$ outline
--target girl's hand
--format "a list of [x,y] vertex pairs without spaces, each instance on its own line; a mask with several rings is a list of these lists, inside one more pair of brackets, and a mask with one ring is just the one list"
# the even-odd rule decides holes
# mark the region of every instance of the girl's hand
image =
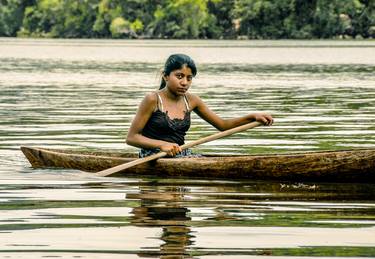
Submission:
[[173,143],[165,143],[167,144],[163,144],[160,148],[160,150],[167,153],[167,155],[173,157],[182,152],[182,151],[181,147],[177,144]]
[[270,126],[272,125],[274,121],[271,115],[266,113],[254,113],[253,115],[253,119],[258,122],[262,123],[263,125]]

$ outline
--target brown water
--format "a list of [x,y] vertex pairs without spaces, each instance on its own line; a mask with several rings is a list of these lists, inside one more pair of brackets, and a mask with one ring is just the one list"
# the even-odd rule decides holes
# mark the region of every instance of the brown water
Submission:
[[[215,141],[196,148],[196,152],[245,153],[281,153],[320,150],[332,150],[375,147],[375,41],[140,41],[34,40],[0,39],[0,258],[39,258],[50,257],[73,258],[256,258],[357,257],[375,257],[375,186],[371,184],[351,184],[287,182],[231,181],[192,179],[130,178],[99,178],[83,172],[61,169],[32,169],[19,150],[21,145],[98,150],[116,150],[137,151],[123,143],[125,136],[137,106],[144,94],[157,88],[162,63],[170,53],[181,52],[189,54],[197,61],[199,72],[191,91],[201,96],[212,109],[225,118],[261,110],[271,112],[277,121],[273,127],[252,129],[229,138]],[[192,127],[186,139],[194,140],[216,131],[194,114]]]

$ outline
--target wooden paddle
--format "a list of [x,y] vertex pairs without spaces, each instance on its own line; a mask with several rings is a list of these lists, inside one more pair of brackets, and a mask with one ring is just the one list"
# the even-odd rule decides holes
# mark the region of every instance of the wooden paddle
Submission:
[[[241,132],[258,126],[262,124],[258,122],[253,122],[240,126],[208,136],[195,141],[190,142],[181,146],[182,150],[189,148],[205,143],[221,138],[240,132]],[[142,158],[137,159],[133,161],[126,163],[104,170],[95,173],[95,175],[100,176],[109,176],[113,174],[124,170],[134,166],[166,156],[168,154],[165,152],[160,152],[153,155]]]

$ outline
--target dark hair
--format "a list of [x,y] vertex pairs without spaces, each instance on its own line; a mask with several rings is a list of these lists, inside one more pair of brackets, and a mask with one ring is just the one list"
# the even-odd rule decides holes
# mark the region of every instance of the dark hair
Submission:
[[[189,68],[190,68],[194,77],[197,73],[197,69],[195,64],[193,60],[188,56],[184,54],[174,54],[170,55],[165,64],[162,73],[163,77],[169,75],[172,71],[179,69],[180,69],[185,65]],[[160,86],[159,90],[164,88],[166,85],[164,78],[162,77]]]

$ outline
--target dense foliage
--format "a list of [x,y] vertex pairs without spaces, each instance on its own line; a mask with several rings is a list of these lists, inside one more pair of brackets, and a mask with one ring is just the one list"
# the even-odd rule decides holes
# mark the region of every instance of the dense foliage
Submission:
[[186,39],[206,38],[222,39],[246,38],[255,39],[283,39],[287,38],[298,39],[347,37],[352,38],[375,38],[375,0],[0,0],[0,36],[78,38],[163,38]]

